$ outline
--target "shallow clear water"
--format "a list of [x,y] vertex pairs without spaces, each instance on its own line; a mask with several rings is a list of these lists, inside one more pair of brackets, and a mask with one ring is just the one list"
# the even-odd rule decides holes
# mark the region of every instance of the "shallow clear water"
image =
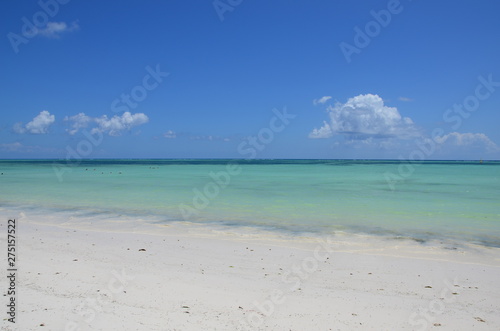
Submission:
[[[160,222],[183,221],[223,224],[229,226],[254,226],[276,231],[324,233],[339,231],[374,234],[394,237],[400,236],[423,240],[431,239],[456,240],[500,247],[500,162],[429,161],[410,165],[395,161],[304,160],[86,160],[78,164],[49,160],[21,161],[3,160],[0,166],[0,207],[42,207],[52,212],[65,211],[92,213],[107,213],[131,216],[147,216]],[[228,163],[236,163],[233,173],[227,172]]]

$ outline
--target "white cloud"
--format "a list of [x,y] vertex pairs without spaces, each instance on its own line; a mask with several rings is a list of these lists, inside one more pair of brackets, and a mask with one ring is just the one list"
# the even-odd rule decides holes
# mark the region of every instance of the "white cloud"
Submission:
[[50,114],[48,111],[44,110],[31,121],[24,126],[22,123],[16,123],[13,128],[16,133],[26,133],[26,132],[34,134],[44,134],[48,133],[48,129],[55,121],[55,116]]
[[71,135],[72,135],[76,134],[79,130],[79,129],[87,127],[89,124],[93,119],[83,113],[78,114],[70,117],[66,116],[63,121],[67,121],[72,123],[71,126],[72,129],[66,129],[67,132]]
[[106,115],[95,118],[88,116],[84,113],[80,113],[70,117],[66,116],[64,120],[70,123],[71,128],[66,130],[70,135],[74,135],[81,129],[94,125],[94,126],[90,133],[102,132],[103,133],[107,133],[111,136],[117,136],[121,135],[123,131],[127,131],[134,127],[147,123],[149,120],[148,116],[143,113],[138,113],[132,114],[129,112],[125,112],[120,116],[116,115],[110,118]]
[[92,133],[99,132],[107,132],[111,136],[117,136],[121,135],[122,131],[129,130],[133,127],[141,125],[147,123],[149,120],[148,116],[142,113],[131,114],[130,112],[125,112],[120,116],[116,115],[109,119],[106,115],[94,119],[98,126],[91,131]]
[[314,105],[323,104],[325,103],[333,97],[330,96],[324,96],[318,99],[314,99],[313,102]]
[[65,22],[48,22],[44,28],[38,28],[37,31],[36,35],[40,35],[49,38],[59,38],[61,34],[67,32],[71,32],[79,29],[79,26],[76,20],[75,22],[74,20],[69,27]]
[[495,151],[499,150],[498,146],[492,141],[483,133],[463,133],[453,132],[443,136],[439,136],[434,138],[434,140],[445,148],[450,147],[465,147],[484,148],[489,151]]
[[163,136],[168,139],[173,139],[177,137],[176,133],[174,131],[170,130],[168,130]]
[[329,124],[325,121],[324,120],[322,128],[316,129],[316,128],[309,134],[309,138],[328,138],[332,136],[333,134]]
[[309,135],[310,138],[325,138],[330,137],[334,134],[341,134],[348,139],[361,140],[372,138],[399,138],[406,139],[419,137],[420,134],[413,122],[410,118],[401,116],[395,107],[389,107],[384,105],[384,101],[377,95],[367,94],[357,96],[349,99],[345,104],[337,103],[333,106],[327,108],[329,120],[324,122],[322,127],[313,130]]

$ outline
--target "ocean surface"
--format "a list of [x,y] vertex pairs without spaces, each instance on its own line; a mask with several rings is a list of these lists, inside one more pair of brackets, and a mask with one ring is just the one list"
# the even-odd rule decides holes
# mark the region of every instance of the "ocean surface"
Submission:
[[427,161],[419,163],[409,163],[400,161],[352,160],[178,160],[89,160],[68,162],[64,160],[0,160],[0,215],[7,210],[41,210],[49,214],[71,215],[73,222],[90,217],[106,219],[124,217],[146,219],[153,223],[190,222],[227,227],[251,227],[293,234],[330,234],[338,232],[374,235],[398,239],[410,239],[424,243],[430,241],[462,242],[487,246],[500,247],[500,161]]

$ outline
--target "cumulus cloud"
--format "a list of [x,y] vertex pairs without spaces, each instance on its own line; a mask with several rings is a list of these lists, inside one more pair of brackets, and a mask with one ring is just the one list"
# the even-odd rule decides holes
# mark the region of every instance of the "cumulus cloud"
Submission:
[[48,22],[44,28],[38,28],[36,31],[36,35],[45,36],[43,37],[52,38],[59,38],[62,33],[70,32],[75,31],[79,29],[79,26],[77,21],[73,21],[70,26],[64,22]]
[[[349,98],[346,103],[337,103],[326,106],[328,119],[323,121],[322,125],[312,130],[309,134],[309,138],[327,138],[335,136],[345,138],[341,140],[333,140],[333,146],[347,148],[351,150],[358,149],[368,154],[370,150],[375,151],[381,155],[392,158],[408,152],[411,158],[415,151],[425,154],[425,158],[433,159],[446,158],[460,158],[464,159],[490,157],[497,158],[500,153],[500,147],[483,133],[462,133],[458,132],[444,133],[438,136],[429,136],[419,129],[410,118],[402,116],[396,108],[385,105],[383,100],[378,95],[366,94]],[[408,102],[414,100],[400,96],[399,100]]]
[[123,131],[128,131],[134,127],[147,123],[149,120],[148,116],[143,113],[138,113],[132,114],[129,112],[125,112],[120,116],[116,115],[110,118],[106,115],[99,117],[93,117],[87,116],[84,112],[73,116],[67,117],[64,120],[69,123],[71,128],[65,130],[71,135],[76,134],[80,129],[93,126],[91,133],[101,132],[102,133],[107,133],[111,136],[117,136],[121,135]]
[[450,147],[472,147],[481,149],[485,149],[489,151],[498,151],[499,149],[497,145],[492,141],[483,133],[464,133],[452,132],[442,136],[435,137],[434,140],[445,148]]
[[319,129],[315,128],[309,135],[310,138],[327,138],[337,134],[343,135],[349,140],[363,140],[371,138],[397,138],[406,139],[419,137],[420,133],[410,118],[406,117],[402,117],[395,107],[389,107],[384,105],[384,101],[378,95],[366,94],[350,98],[345,104],[337,103],[333,106],[327,108],[329,120],[324,122]]
[[16,123],[13,128],[16,133],[23,133],[40,134],[44,134],[48,133],[49,128],[55,121],[55,116],[50,114],[48,111],[44,110],[31,121],[25,125],[21,123]]
[[134,127],[147,123],[150,119],[144,113],[140,113],[132,114],[129,112],[125,112],[120,116],[116,115],[111,118],[108,118],[107,115],[94,119],[98,126],[92,130],[91,133],[100,132],[107,133],[111,136],[119,136],[124,131],[129,130]]
[[314,99],[313,102],[314,105],[323,104],[324,104],[333,97],[329,96],[324,96],[318,99]]
[[88,126],[90,122],[92,122],[93,119],[83,113],[78,114],[70,117],[66,116],[63,120],[71,123],[71,129],[66,129],[66,130],[70,135],[74,135],[75,134],[82,128],[84,128]]
[[332,136],[334,134],[329,124],[325,121],[323,122],[323,126],[318,129],[315,128],[309,135],[309,138],[328,138]]

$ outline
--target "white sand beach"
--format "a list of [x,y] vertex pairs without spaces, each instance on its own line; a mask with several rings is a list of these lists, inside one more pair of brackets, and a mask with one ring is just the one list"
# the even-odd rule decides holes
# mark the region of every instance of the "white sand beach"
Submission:
[[[72,224],[46,225],[37,223],[28,216],[18,220],[18,288],[16,325],[2,320],[2,330],[435,330],[500,330],[498,310],[500,303],[500,250],[496,248],[445,248],[402,240],[385,241],[360,237],[355,240],[338,236],[320,239],[280,236],[243,230],[238,233],[185,225],[129,227],[125,224],[99,228],[96,224],[78,225]],[[2,234],[6,232],[6,221],[0,227]],[[6,288],[6,277],[2,277],[2,290]]]

